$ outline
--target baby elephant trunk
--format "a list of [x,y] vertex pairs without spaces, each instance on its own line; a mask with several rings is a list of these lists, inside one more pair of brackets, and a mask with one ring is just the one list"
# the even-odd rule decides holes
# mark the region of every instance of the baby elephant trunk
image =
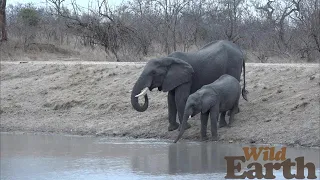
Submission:
[[174,142],[175,143],[181,138],[185,130],[186,128],[187,130],[187,121],[190,116],[189,114],[184,114],[183,119],[183,121],[181,125],[180,126],[180,131],[178,136]]

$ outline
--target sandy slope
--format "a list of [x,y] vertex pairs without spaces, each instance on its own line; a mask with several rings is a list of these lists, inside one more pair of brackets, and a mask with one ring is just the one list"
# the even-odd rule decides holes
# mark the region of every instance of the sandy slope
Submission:
[[[151,92],[149,109],[142,114],[132,109],[130,102],[130,90],[143,68],[144,63],[78,62],[39,61],[26,63],[12,62],[1,62],[1,131],[21,131],[44,132],[122,136],[127,136],[139,138],[148,138],[152,137],[174,139],[179,131],[168,132],[166,94],[158,91]],[[255,64],[248,63],[246,67],[247,86],[250,93],[248,103],[241,99],[240,104],[241,112],[236,115],[236,120],[232,128],[219,128],[220,141],[252,143],[270,143],[295,144],[309,146],[320,146],[320,116],[319,112],[320,76],[318,64]],[[199,140],[199,128],[200,122],[197,116],[188,121],[192,124],[192,128],[186,131],[183,138]]]

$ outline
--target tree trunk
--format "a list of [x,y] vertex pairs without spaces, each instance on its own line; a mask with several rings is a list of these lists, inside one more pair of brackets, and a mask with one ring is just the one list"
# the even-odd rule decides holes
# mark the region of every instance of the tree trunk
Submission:
[[320,53],[320,43],[316,34],[314,33],[312,33],[312,37],[314,38],[317,48],[317,49]]
[[112,53],[115,57],[117,62],[120,62],[119,56],[118,56],[117,52],[118,51],[113,48],[111,48],[111,51]]
[[6,41],[8,40],[6,26],[6,14],[5,10],[6,8],[6,0],[2,0],[0,6],[0,21],[2,36],[0,41]]

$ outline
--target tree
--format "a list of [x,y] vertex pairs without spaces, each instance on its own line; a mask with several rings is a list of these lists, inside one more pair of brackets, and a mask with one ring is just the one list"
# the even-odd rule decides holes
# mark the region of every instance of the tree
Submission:
[[[68,23],[67,26],[75,31],[78,36],[86,37],[95,41],[93,43],[103,46],[107,55],[110,51],[114,55],[117,61],[121,61],[118,54],[119,48],[129,41],[134,35],[134,29],[128,26],[121,22],[121,20],[112,13],[108,5],[106,0],[102,0],[101,4],[98,1],[98,9],[88,9],[88,13],[83,13],[82,9],[72,0],[73,10],[73,15],[67,14],[62,12],[61,10],[58,12],[61,17],[68,19]],[[60,0],[54,1],[52,0],[51,3],[58,7],[62,5],[57,3],[64,2]],[[60,8],[56,8],[57,10]],[[82,15],[78,14],[82,13]]]
[[31,8],[23,8],[23,10],[22,8],[18,14],[18,16],[22,21],[23,25],[28,26],[37,26],[40,20],[40,18],[37,11],[35,9]]
[[[294,18],[294,21],[296,28],[294,32],[296,36],[295,36],[297,40],[294,42],[295,48],[300,54],[302,59],[303,58],[307,58],[307,61],[311,61],[315,56],[319,56],[320,50],[320,7],[319,0],[310,0],[308,1],[302,1],[300,4],[300,11],[296,15]],[[311,55],[317,51],[319,55],[315,55]]]
[[155,24],[157,18],[152,14],[152,5],[151,7],[152,2],[147,0],[134,0],[133,2],[129,2],[129,7],[123,9],[127,9],[131,11],[132,12],[122,12],[122,15],[126,14],[123,19],[123,21],[127,21],[135,30],[137,39],[138,39],[137,45],[137,49],[138,53],[142,50],[142,54],[146,56],[149,52],[149,48],[156,37],[154,32],[157,26],[158,26],[156,22]]
[[[71,9],[64,6],[65,0],[45,0],[51,4],[50,8],[35,7],[29,4],[7,5],[6,10],[6,28],[4,32],[8,31],[14,40],[34,40],[34,42],[47,42],[61,45],[88,46],[92,48],[103,47],[105,52],[120,61],[127,59],[141,59],[145,56],[156,56],[168,54],[174,51],[187,51],[195,46],[199,47],[211,41],[225,39],[235,42],[249,53],[258,57],[261,62],[266,62],[270,56],[277,56],[281,58],[293,58],[302,57],[312,61],[319,56],[320,50],[320,9],[319,0],[283,0],[279,1],[273,0],[260,1],[256,0],[137,0],[129,1],[111,9],[106,0],[96,0],[96,6],[80,7],[76,4],[76,0],[71,0]],[[5,1],[0,0],[2,8]],[[0,16],[1,25],[4,17]]]
[[227,18],[226,19],[227,28],[225,30],[225,34],[228,40],[231,41],[235,42],[240,38],[238,32],[239,20],[241,16],[240,6],[243,1],[244,0],[226,0],[221,3],[225,5],[225,11],[224,9]]
[[[286,27],[288,27],[289,22],[288,17],[291,17],[292,14],[300,11],[300,6],[301,0],[285,0],[275,5],[275,1],[271,0],[267,0],[269,1],[263,6],[259,5],[259,2],[256,6],[256,10],[257,9],[266,13],[268,22],[270,25],[274,24],[275,29],[278,33],[277,39],[278,39],[277,43],[280,50],[282,49],[283,45],[286,52],[289,48],[289,41],[291,37],[286,38]],[[275,6],[279,6],[276,9]]]
[[[162,28],[158,30],[160,30],[164,40],[165,50],[167,54],[169,54],[173,51],[177,51],[177,36],[176,38],[177,30],[177,26],[179,22],[181,15],[181,11],[186,7],[184,6],[188,5],[190,0],[150,0],[154,2],[155,2],[155,11],[158,11],[159,14],[162,15],[162,20],[161,25],[162,23]],[[172,47],[173,49],[170,48]]]
[[6,0],[0,0],[0,22],[1,32],[2,34],[0,42],[1,41],[7,41],[8,39],[6,27]]
[[29,7],[25,7],[21,9],[18,13],[18,19],[20,27],[21,30],[24,37],[24,46],[28,46],[29,44],[35,40],[37,34],[38,26],[40,21],[40,17],[37,10],[34,7],[30,6]]
[[202,1],[190,1],[186,6],[181,12],[180,25],[179,23],[180,31],[179,31],[181,38],[180,36],[180,41],[183,45],[183,51],[187,51],[190,46],[194,44],[195,45],[197,45],[199,41],[201,42],[205,40],[204,38],[207,38],[207,32],[205,28],[204,27],[204,22],[206,2],[205,0],[200,0]]
[[54,16],[56,21],[55,32],[55,36],[54,36],[56,41],[57,41],[61,44],[63,44],[64,40],[64,33],[65,31],[63,21],[60,16],[59,13],[60,12],[64,14],[68,13],[68,10],[64,7],[62,5],[65,0],[47,0],[47,2],[48,2],[52,5],[53,9],[50,10],[54,13]]

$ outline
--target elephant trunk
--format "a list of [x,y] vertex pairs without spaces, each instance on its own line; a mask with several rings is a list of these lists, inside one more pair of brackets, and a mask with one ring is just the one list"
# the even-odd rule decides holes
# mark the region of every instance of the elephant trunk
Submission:
[[148,108],[148,95],[146,94],[144,94],[144,101],[145,101],[143,105],[140,105],[139,102],[138,97],[135,96],[139,94],[140,94],[143,89],[150,86],[151,82],[150,84],[149,81],[144,80],[141,76],[135,84],[132,90],[131,95],[131,103],[133,107],[136,111],[143,112]]
[[186,128],[187,130],[187,121],[190,117],[192,113],[188,112],[187,114],[185,110],[185,112],[183,117],[183,121],[180,127],[180,131],[178,136],[174,142],[175,143],[181,138],[185,130]]

